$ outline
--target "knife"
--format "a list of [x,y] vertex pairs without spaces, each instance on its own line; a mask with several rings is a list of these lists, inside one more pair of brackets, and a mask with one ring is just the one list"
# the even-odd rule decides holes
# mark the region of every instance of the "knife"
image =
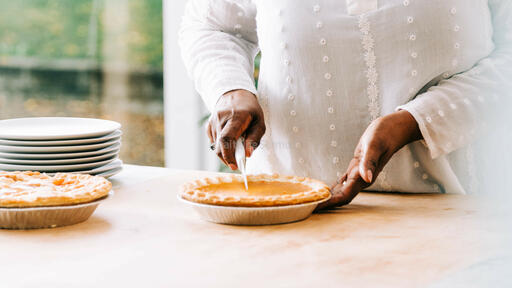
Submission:
[[245,166],[246,162],[245,147],[244,142],[245,142],[243,137],[239,137],[236,143],[235,152],[235,156],[238,168],[241,172],[244,179],[244,182],[246,190],[248,190],[248,187],[247,178]]

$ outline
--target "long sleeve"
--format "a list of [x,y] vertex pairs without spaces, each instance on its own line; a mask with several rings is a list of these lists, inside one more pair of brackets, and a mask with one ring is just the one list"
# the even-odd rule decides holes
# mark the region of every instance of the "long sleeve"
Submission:
[[436,158],[465,146],[472,142],[476,137],[481,135],[491,125],[487,124],[499,110],[500,106],[510,102],[512,87],[512,0],[489,0],[489,6],[493,22],[493,41],[495,46],[493,52],[470,69],[440,82],[404,105],[397,108],[409,111],[417,121],[432,158]]
[[239,89],[244,89],[256,94],[253,75],[254,67],[254,59],[259,50],[257,43],[256,22],[255,17],[256,13],[255,8],[249,1],[219,0],[190,0],[187,4],[180,31],[179,42],[186,68],[193,79],[196,89],[203,99],[209,110],[213,111],[219,97],[230,90]]

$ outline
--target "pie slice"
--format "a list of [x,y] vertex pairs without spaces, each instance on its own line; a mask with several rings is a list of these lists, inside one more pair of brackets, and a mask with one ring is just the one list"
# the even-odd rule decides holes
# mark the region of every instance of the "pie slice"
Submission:
[[70,205],[90,202],[108,195],[111,190],[112,185],[109,181],[102,177],[83,174],[63,173],[58,173],[53,176],[36,172],[27,171],[23,172],[4,172],[0,171],[0,207],[32,207],[55,206]]
[[327,199],[331,196],[329,187],[323,183],[319,181],[304,177],[261,174],[257,175],[248,175],[248,190],[246,190],[241,176],[233,174],[222,176],[205,178],[193,181],[182,186],[181,197],[186,200],[198,203],[226,206],[251,207],[265,207],[301,204]]

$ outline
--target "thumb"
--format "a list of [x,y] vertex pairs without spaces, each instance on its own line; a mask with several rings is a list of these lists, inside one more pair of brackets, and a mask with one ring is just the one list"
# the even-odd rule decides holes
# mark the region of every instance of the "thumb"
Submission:
[[361,160],[359,164],[359,173],[365,182],[371,183],[375,180],[377,172],[377,168],[379,164],[379,160],[381,157],[381,151],[372,145],[367,145],[362,151]]

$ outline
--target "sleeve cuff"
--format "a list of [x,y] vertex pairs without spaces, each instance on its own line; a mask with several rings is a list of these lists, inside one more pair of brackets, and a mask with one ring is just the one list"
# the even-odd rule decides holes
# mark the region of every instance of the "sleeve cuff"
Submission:
[[408,111],[411,114],[418,124],[421,133],[423,137],[425,146],[429,149],[432,160],[433,159],[437,158],[445,153],[439,147],[433,140],[431,136],[424,120],[425,119],[420,112],[416,109],[415,104],[415,99],[408,103],[397,107],[395,110],[397,111],[402,110]]

